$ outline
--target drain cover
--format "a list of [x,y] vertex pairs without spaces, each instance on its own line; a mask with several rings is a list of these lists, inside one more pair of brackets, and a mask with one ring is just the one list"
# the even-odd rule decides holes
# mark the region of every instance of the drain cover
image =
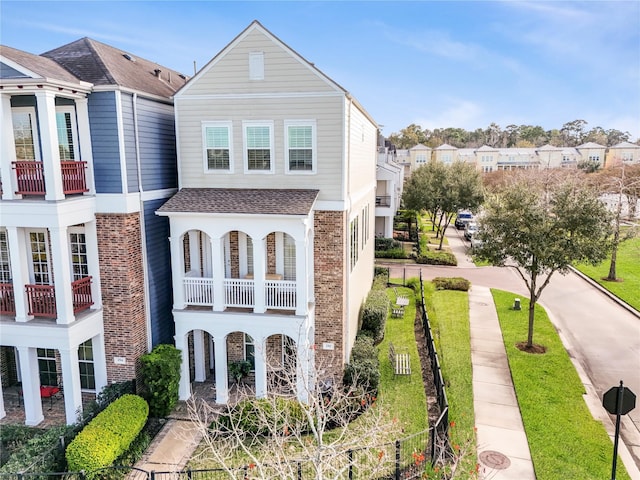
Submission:
[[481,452],[479,456],[479,460],[486,466],[491,468],[500,470],[507,469],[511,463],[508,457],[499,452],[489,450]]

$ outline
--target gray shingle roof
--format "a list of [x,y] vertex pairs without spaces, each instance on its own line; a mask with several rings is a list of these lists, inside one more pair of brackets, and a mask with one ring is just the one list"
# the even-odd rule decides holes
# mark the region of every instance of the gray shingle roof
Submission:
[[318,190],[293,189],[227,189],[205,188],[183,188],[158,209],[158,213],[216,213],[270,215],[308,215],[311,210],[319,192]]
[[[176,71],[139,57],[122,50],[86,37],[42,54],[42,56],[54,60],[80,79],[98,85],[116,85],[151,94],[164,97],[170,97],[185,84],[187,78]],[[154,71],[161,70],[158,77]]]
[[80,79],[75,76],[53,60],[42,56],[32,54],[27,52],[3,45],[0,48],[0,54],[10,60],[18,64],[45,79],[64,81],[70,83],[80,84]]

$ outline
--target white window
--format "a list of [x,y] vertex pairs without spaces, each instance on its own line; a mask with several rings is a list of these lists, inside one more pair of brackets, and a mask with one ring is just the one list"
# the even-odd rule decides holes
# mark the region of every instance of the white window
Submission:
[[43,230],[29,232],[29,242],[31,253],[31,261],[30,265],[31,269],[31,277],[34,284],[41,285],[48,285],[52,284],[50,274],[51,270],[48,255],[48,245],[47,232]]
[[451,163],[452,159],[451,154],[443,154],[442,157],[442,162],[445,163]]
[[12,118],[16,159],[17,161],[32,160],[40,160],[40,154],[38,148],[37,132],[35,116],[35,109],[31,107],[26,107],[22,108],[16,108],[12,109]]
[[87,251],[85,235],[81,229],[75,228],[70,231],[69,237],[72,268],[73,282],[89,276]]
[[296,251],[295,240],[288,233],[283,235],[284,240],[283,242],[284,246],[283,251],[284,249],[284,272],[283,279],[289,281],[296,281]]
[[264,52],[249,52],[249,80],[264,80]]
[[7,236],[7,232],[4,230],[0,230],[0,283],[11,283],[11,278],[12,278],[10,266],[10,261],[9,248]]
[[232,171],[232,130],[230,122],[206,122],[202,124],[203,132],[203,146],[205,171],[228,172]]
[[623,152],[622,157],[623,162],[632,162],[633,160],[633,153],[631,152]]
[[[426,163],[426,155],[424,154],[417,154],[416,157],[416,164],[420,164],[419,165]],[[445,159],[444,161],[446,161]]]
[[599,163],[600,162],[600,158],[599,154],[591,154],[588,156],[588,160],[590,161],[597,162]]
[[352,271],[358,260],[359,252],[359,239],[358,216],[351,221],[350,226],[350,245],[351,249],[350,254],[350,264]]
[[272,173],[274,168],[273,141],[273,122],[243,122],[244,138],[244,150],[245,172],[255,172]]
[[59,384],[56,363],[56,352],[54,349],[42,348],[37,348],[37,354],[39,373],[40,381],[40,385],[45,386],[56,386]]
[[248,361],[251,365],[251,371],[255,371],[255,344],[253,339],[249,334],[244,334],[244,349],[243,347],[244,360]]
[[89,340],[79,345],[78,352],[79,370],[80,374],[81,388],[85,390],[95,390],[95,376],[93,352],[92,345],[92,341]]
[[285,121],[285,141],[286,151],[285,155],[286,171],[299,173],[301,172],[314,173],[316,168],[316,128],[315,121]]
[[77,144],[77,136],[75,116],[75,109],[71,106],[63,106],[59,107],[56,107],[56,120],[60,160],[65,161],[72,161],[78,159]]

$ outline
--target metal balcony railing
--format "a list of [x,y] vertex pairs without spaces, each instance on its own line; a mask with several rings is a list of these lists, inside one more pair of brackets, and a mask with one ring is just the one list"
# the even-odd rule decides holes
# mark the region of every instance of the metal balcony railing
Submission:
[[0,314],[11,315],[15,315],[15,297],[14,295],[13,284],[9,283],[0,283]]
[[391,196],[387,195],[388,196],[376,196],[376,206],[385,207],[390,207],[391,205]]
[[[53,318],[57,318],[57,312],[55,290],[55,285],[25,285],[28,305],[28,314],[36,317]],[[71,283],[72,289],[73,312],[76,314],[89,308],[94,304],[92,299],[91,284],[92,277],[88,276],[75,281]]]
[[[42,196],[46,194],[44,171],[44,164],[40,161],[17,161],[13,163],[13,167],[16,172],[17,187],[16,194],[25,195],[35,195]],[[88,192],[85,171],[88,162],[81,161],[61,161],[61,172],[64,194],[73,194]]]

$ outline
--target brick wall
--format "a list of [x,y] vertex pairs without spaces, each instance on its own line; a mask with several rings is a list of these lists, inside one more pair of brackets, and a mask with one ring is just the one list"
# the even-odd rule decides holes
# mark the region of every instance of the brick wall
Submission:
[[[344,294],[346,287],[346,252],[347,244],[345,227],[346,223],[345,212],[339,211],[315,211],[314,220],[315,301],[315,332],[316,364],[324,370],[332,371],[336,375],[341,375],[345,347],[344,343],[345,331],[346,300]],[[333,342],[335,351],[322,350],[322,342]]]
[[[131,380],[136,377],[137,361],[140,356],[147,352],[147,336],[144,297],[144,277],[139,214],[96,214],[101,283],[104,313],[105,347],[108,382]],[[126,365],[116,365],[113,357],[125,357]]]

